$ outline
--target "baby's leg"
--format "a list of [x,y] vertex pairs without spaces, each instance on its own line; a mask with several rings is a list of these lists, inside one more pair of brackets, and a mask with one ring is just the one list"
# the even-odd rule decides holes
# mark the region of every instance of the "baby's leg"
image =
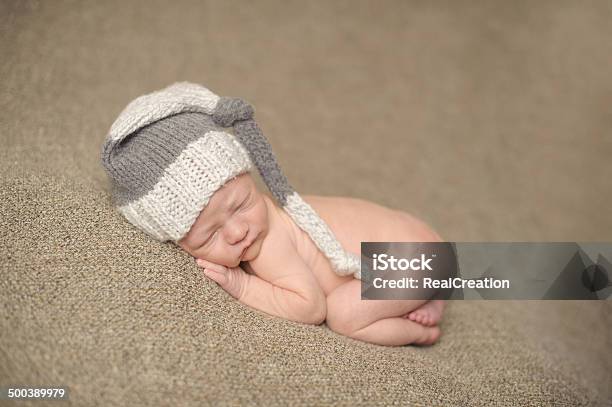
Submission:
[[427,327],[403,317],[420,306],[428,300],[361,300],[361,280],[352,280],[338,287],[327,296],[327,326],[334,331],[350,337],[364,341],[381,345],[392,346],[411,344],[427,345],[436,342],[440,334],[439,327]]

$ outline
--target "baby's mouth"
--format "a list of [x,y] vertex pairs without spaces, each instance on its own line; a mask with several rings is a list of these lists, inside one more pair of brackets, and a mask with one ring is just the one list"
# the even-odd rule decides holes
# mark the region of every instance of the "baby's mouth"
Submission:
[[250,245],[246,247],[245,247],[241,253],[239,257],[242,259],[244,256],[244,255],[250,246]]
[[248,244],[247,244],[243,250],[240,255],[240,258],[242,258],[246,252],[253,244],[256,240],[258,236],[257,234],[254,239]]

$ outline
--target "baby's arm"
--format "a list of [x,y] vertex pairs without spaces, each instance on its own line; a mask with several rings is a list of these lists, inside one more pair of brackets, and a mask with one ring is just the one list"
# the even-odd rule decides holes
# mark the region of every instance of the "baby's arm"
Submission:
[[256,274],[247,274],[241,267],[229,268],[202,260],[198,260],[198,264],[205,268],[205,273],[231,295],[246,305],[272,315],[307,324],[321,324],[325,319],[327,311],[326,297],[311,271],[298,254],[296,250],[288,241],[281,242],[282,247],[276,247],[271,257],[269,250],[267,255],[261,254],[256,262],[250,264]]
[[285,265],[287,272],[270,281],[254,274],[247,276],[243,297],[238,300],[243,303],[264,312],[298,322],[309,324],[321,324],[325,319],[327,313],[326,298],[317,282],[310,281],[311,274],[309,270],[305,270],[310,274],[303,273],[294,266]]

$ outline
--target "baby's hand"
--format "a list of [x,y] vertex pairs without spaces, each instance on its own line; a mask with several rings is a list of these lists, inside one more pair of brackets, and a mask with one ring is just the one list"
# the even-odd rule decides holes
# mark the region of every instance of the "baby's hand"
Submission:
[[196,259],[196,263],[203,268],[204,274],[220,285],[225,291],[233,297],[239,300],[243,295],[246,288],[249,275],[240,267],[229,268],[225,266],[216,264],[202,259]]

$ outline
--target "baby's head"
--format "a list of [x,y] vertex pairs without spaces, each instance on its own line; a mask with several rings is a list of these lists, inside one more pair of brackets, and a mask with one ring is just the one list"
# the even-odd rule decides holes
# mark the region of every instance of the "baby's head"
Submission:
[[177,242],[179,246],[196,258],[200,258],[229,267],[237,267],[241,261],[248,261],[254,259],[259,253],[263,241],[268,231],[268,204],[267,197],[260,193],[250,173],[246,172],[229,181],[212,195],[207,206],[203,209],[187,234]]
[[[112,125],[103,145],[101,156],[102,163],[111,180],[113,203],[129,222],[159,241],[172,241],[194,256],[219,264],[235,266],[241,261],[256,258],[268,228],[268,210],[277,206],[281,208],[305,231],[329,259],[336,270],[343,275],[360,271],[359,257],[345,251],[325,223],[289,184],[279,167],[270,145],[254,119],[254,108],[241,98],[219,97],[203,86],[187,82],[178,82],[163,89],[138,97],[129,103]],[[256,169],[273,196],[275,204],[257,190],[250,173]]]

